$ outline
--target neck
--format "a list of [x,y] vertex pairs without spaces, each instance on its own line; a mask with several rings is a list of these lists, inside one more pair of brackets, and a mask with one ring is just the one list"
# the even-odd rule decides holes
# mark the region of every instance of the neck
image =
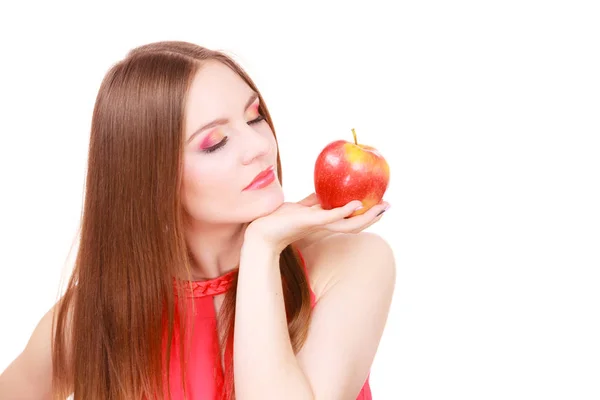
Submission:
[[191,257],[191,274],[193,280],[212,279],[220,276],[235,269],[239,266],[240,254],[243,242],[246,224],[233,224],[231,225],[195,225],[187,227],[186,235],[186,239]]

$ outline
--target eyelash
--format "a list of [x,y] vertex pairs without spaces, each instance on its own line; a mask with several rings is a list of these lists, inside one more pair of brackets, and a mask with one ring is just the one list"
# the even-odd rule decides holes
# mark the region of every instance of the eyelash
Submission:
[[[218,143],[208,148],[201,150],[205,153],[211,153],[216,151],[223,147],[227,142],[228,141],[228,137],[226,136]],[[248,122],[249,125],[253,125],[265,120],[265,116],[260,115],[255,119],[253,120]]]
[[248,124],[251,125],[258,123],[266,119],[265,118],[263,115],[259,114],[259,116],[253,120],[249,121]]
[[218,143],[212,146],[201,150],[205,153],[211,153],[219,149],[225,145],[228,140],[228,137],[226,136]]

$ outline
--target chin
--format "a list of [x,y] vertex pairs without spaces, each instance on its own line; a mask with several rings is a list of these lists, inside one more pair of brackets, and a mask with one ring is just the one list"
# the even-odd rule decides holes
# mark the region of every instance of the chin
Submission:
[[[284,195],[281,187],[275,187],[262,193],[254,199],[248,204],[247,203],[248,217],[247,222],[250,222],[256,219],[270,214],[279,208],[284,202]],[[245,208],[247,206],[241,206]]]
[[192,218],[198,222],[218,225],[221,224],[240,224],[249,223],[257,219],[270,214],[279,208],[284,202],[284,195],[281,186],[277,185],[271,187],[251,192],[244,193],[240,198],[236,198],[233,202],[225,204],[214,204],[202,206],[198,205],[195,206],[197,213]]

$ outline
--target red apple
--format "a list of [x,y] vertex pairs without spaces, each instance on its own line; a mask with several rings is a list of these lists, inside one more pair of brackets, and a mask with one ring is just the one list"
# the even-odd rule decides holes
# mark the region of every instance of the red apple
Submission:
[[373,147],[362,144],[358,144],[355,130],[351,129],[354,139],[354,143],[343,140],[339,140],[329,143],[321,152],[317,158],[314,170],[314,178],[315,192],[322,209],[330,209],[342,206],[353,200],[362,200],[363,208],[354,212],[352,216],[362,214],[380,202],[388,187],[390,174],[388,164],[382,155]]

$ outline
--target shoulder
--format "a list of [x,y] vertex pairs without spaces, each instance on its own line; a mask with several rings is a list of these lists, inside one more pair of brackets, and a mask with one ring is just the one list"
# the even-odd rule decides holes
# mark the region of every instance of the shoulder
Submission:
[[312,243],[301,250],[306,263],[309,279],[317,300],[326,294],[329,289],[340,282],[344,282],[358,290],[371,290],[376,289],[383,296],[391,296],[395,284],[396,274],[396,265],[393,250],[387,241],[378,234],[367,232],[363,232],[356,234],[335,234],[326,236]]
[[5,398],[11,398],[36,399],[49,397],[51,388],[52,370],[52,339],[53,323],[56,306],[48,310],[45,314],[38,322],[25,347],[16,359],[15,358],[0,376],[0,397]]
[[[62,332],[61,340],[65,345],[65,359],[69,361],[71,353],[71,343],[72,339],[70,334],[72,325],[73,311],[71,302],[67,301],[66,296],[63,296],[49,309],[45,313],[39,320],[33,330],[25,346],[19,355],[12,363],[24,366],[34,371],[46,373],[52,366],[52,349],[55,343],[56,336],[56,324],[60,314],[64,312],[61,334]],[[36,374],[28,374],[32,377]]]
[[366,381],[384,329],[392,300],[395,282],[395,263],[392,248],[383,238],[375,234],[362,232],[357,234],[338,234],[325,236],[305,247],[303,252],[309,277],[316,299],[306,341],[298,354],[299,364],[306,375],[317,398],[356,398]]

